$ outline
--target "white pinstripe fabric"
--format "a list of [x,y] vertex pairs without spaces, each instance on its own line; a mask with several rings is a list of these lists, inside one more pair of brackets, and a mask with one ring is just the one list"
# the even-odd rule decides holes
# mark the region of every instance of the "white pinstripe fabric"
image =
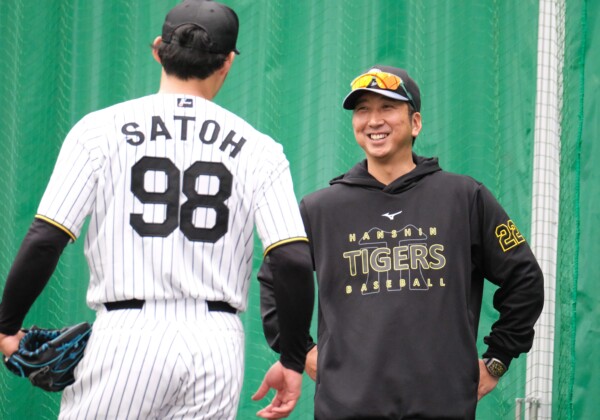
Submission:
[[[86,302],[99,312],[86,353],[76,373],[77,382],[63,393],[61,419],[118,418],[193,418],[234,419],[242,381],[244,341],[240,320],[236,315],[196,310],[207,301],[224,301],[243,312],[246,308],[252,264],[254,226],[265,248],[291,238],[306,238],[294,192],[287,160],[280,145],[228,111],[203,98],[157,93],[89,114],[73,127],[65,140],[50,181],[38,209],[38,216],[65,229],[77,238],[87,217],[91,216],[84,246],[91,274]],[[141,310],[122,310],[106,313],[103,302],[143,299],[151,306]],[[216,225],[228,227],[214,242],[206,240],[205,234]],[[227,190],[231,178],[230,197],[214,199],[216,194]],[[223,203],[229,214],[218,223],[218,214],[225,214]]]
[[[264,248],[289,238],[305,237],[287,161],[280,145],[267,136],[258,132],[240,118],[211,102],[197,97],[185,97],[194,101],[195,108],[179,108],[175,105],[182,96],[156,94],[117,105],[88,115],[75,126],[66,138],[49,184],[38,209],[38,214],[58,223],[78,237],[86,216],[91,215],[85,247],[91,275],[87,299],[91,307],[96,308],[103,302],[130,299],[177,299],[192,298],[227,301],[240,310],[245,311],[253,250],[253,231],[255,223]],[[146,223],[162,223],[166,216],[164,204],[141,203],[132,192],[132,166],[143,157],[167,158],[178,168],[181,184],[185,170],[200,161],[222,163],[233,176],[231,196],[224,202],[229,209],[228,232],[215,243],[190,241],[179,227],[165,237],[143,237],[136,233],[129,222],[131,214],[142,214]],[[165,172],[151,171],[146,173],[144,180],[145,191],[163,193],[167,186]],[[220,188],[216,177],[200,176],[195,181],[197,194],[211,196]],[[194,226],[202,228],[214,225],[215,210],[199,206],[194,211]],[[145,134],[145,140],[140,145],[131,145],[127,140],[139,140],[134,136],[121,133],[122,126],[136,122],[136,130]],[[150,137],[153,116],[161,118],[172,139],[160,134],[154,141]],[[220,147],[232,131],[234,142],[246,139],[238,154],[232,157],[233,146]],[[207,121],[214,121],[205,135],[213,142],[207,145],[199,139],[202,126]],[[174,119],[173,115],[196,119],[185,124]],[[181,207],[189,199],[180,190],[179,201]]]
[[180,301],[150,301],[140,310],[99,311],[85,354],[76,371],[76,382],[63,392],[59,419],[235,419],[242,385],[244,336],[242,324],[237,315],[220,312],[207,312],[206,303],[191,299]]

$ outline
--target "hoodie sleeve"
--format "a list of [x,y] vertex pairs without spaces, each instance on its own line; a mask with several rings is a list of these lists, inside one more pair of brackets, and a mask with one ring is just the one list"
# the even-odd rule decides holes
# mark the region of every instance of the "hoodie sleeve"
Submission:
[[485,278],[498,286],[493,299],[494,308],[499,312],[499,318],[493,324],[490,333],[483,339],[488,348],[482,357],[496,357],[508,367],[512,359],[530,350],[533,344],[534,326],[542,310],[544,299],[543,275],[538,263],[528,244],[516,226],[487,188],[480,184],[475,200],[472,222],[474,262]]

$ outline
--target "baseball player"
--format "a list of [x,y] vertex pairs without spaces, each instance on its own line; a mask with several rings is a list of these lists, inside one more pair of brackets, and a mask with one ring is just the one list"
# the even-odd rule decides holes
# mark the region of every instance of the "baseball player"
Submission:
[[[303,198],[300,207],[313,255],[319,290],[318,346],[308,342],[307,372],[313,376],[316,369],[315,419],[474,419],[478,400],[493,390],[514,359],[531,348],[534,335],[533,327],[541,312],[543,303],[543,275],[534,255],[515,224],[486,187],[470,177],[442,171],[436,158],[424,158],[413,153],[413,144],[421,129],[421,98],[418,86],[405,70],[388,66],[375,66],[353,80],[342,107],[352,111],[352,124],[356,141],[367,157],[344,174],[330,181],[330,186]],[[269,266],[263,266],[259,273],[265,333],[272,348],[279,346],[277,310],[271,302],[273,275]],[[492,302],[500,315],[483,341],[488,347],[479,359],[477,352],[477,333],[485,279],[498,286]],[[265,394],[269,387],[263,385],[257,392],[257,399]]]
[[80,120],[67,135],[37,213],[8,275],[0,310],[0,351],[7,356],[16,350],[24,317],[49,279],[66,244],[79,238],[84,221],[90,216],[84,251],[91,271],[86,303],[98,312],[89,343],[75,373],[75,383],[63,392],[60,415],[62,419],[101,418],[154,418],[235,419],[244,371],[244,334],[238,313],[246,310],[253,249],[253,230],[255,226],[275,276],[275,292],[282,329],[282,355],[275,368],[282,378],[271,407],[278,416],[287,416],[299,397],[313,302],[312,270],[309,247],[293,190],[289,166],[280,144],[212,101],[223,83],[237,54],[238,17],[232,9],[209,0],[185,0],[167,13],[161,35],[153,43],[152,55],[163,66],[159,92],[93,112]]

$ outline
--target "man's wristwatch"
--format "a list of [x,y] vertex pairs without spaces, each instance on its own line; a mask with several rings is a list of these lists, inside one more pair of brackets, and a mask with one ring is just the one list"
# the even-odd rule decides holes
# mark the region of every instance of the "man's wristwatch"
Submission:
[[502,377],[506,373],[507,369],[506,365],[498,359],[494,358],[487,358],[483,360],[488,371],[491,375],[497,378]]

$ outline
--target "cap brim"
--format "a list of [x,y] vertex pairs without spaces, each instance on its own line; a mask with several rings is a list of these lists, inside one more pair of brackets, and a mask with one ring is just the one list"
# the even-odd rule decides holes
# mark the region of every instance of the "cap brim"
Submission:
[[343,102],[343,108],[348,110],[352,110],[355,108],[355,104],[358,98],[362,93],[366,91],[375,93],[392,99],[401,101],[410,102],[410,100],[404,96],[394,92],[386,90],[373,88],[360,88],[354,90],[347,95]]

